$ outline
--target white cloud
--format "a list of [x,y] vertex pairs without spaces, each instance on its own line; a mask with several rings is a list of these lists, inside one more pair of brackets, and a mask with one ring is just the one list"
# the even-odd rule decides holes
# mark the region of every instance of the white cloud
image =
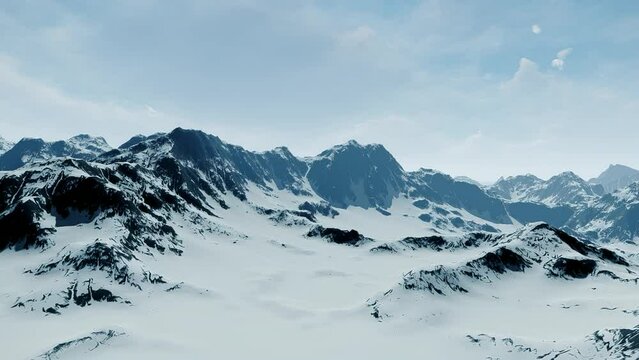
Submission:
[[525,57],[520,59],[518,68],[512,78],[502,84],[502,90],[516,90],[522,88],[530,89],[530,87],[539,85],[543,82],[545,75],[541,73],[537,64],[531,60]]
[[553,59],[551,63],[551,66],[559,70],[563,70],[564,66],[564,60],[557,58],[555,59]]
[[339,35],[338,42],[343,46],[360,46],[364,45],[368,42],[375,37],[376,33],[370,26],[363,25],[353,29],[345,32]]
[[566,56],[570,55],[573,49],[571,48],[567,48],[558,52],[555,59],[552,60],[551,65],[553,67],[561,71],[564,68]]
[[0,111],[2,115],[0,122],[1,135],[12,140],[17,140],[25,135],[53,140],[67,138],[78,133],[86,133],[103,136],[114,145],[118,145],[134,133],[150,133],[169,130],[179,125],[181,120],[161,112],[149,106],[139,107],[125,106],[107,101],[89,100],[70,95],[58,88],[30,77],[22,72],[17,61],[10,57],[0,55]]
[[540,34],[542,31],[541,27],[537,24],[533,24],[531,27],[531,31],[535,34]]

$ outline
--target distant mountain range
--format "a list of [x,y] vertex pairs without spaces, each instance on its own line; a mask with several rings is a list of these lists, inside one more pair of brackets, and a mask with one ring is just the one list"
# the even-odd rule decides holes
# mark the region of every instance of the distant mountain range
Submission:
[[[89,160],[81,168],[136,164],[151,172],[147,176],[170,186],[169,190],[200,210],[213,213],[226,208],[225,194],[231,194],[242,201],[246,200],[248,191],[255,187],[263,192],[287,191],[300,199],[300,204],[311,198],[338,210],[353,207],[372,209],[390,216],[394,201],[406,198],[420,214],[415,215],[425,227],[437,232],[451,232],[488,230],[497,232],[500,225],[544,221],[595,241],[632,240],[637,234],[633,221],[638,220],[631,209],[634,189],[631,184],[638,171],[618,165],[612,166],[599,177],[588,182],[571,172],[564,172],[545,181],[531,174],[502,178],[492,185],[484,187],[466,178],[453,178],[437,171],[424,169],[408,173],[382,145],[361,145],[353,140],[326,150],[314,157],[298,158],[285,147],[259,153],[246,150],[199,131],[178,128],[167,134],[137,135],[114,150],[102,137],[79,135],[64,141],[46,142],[40,139],[25,138],[13,145],[0,156],[0,169],[9,171],[46,162],[63,173],[68,166],[79,166],[77,162],[65,163],[62,159]],[[620,195],[605,193],[620,187]],[[615,231],[602,229],[614,222]]]
[[111,149],[107,142],[101,137],[92,137],[83,133],[66,140],[49,142],[36,138],[24,138],[15,144],[4,143],[4,151],[2,151],[3,145],[2,139],[0,141],[0,170],[14,170],[23,166],[26,164],[54,158],[67,157],[89,160]]

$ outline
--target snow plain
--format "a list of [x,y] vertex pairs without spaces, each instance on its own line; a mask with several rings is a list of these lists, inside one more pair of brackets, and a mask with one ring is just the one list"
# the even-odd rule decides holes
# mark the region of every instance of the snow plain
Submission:
[[[347,229],[353,228],[376,241],[357,248],[306,237],[309,225],[276,222],[255,211],[255,206],[292,209],[296,200],[284,192],[269,195],[251,190],[248,202],[231,197],[225,199],[232,210],[217,212],[220,217],[202,216],[212,223],[197,228],[176,216],[173,224],[183,245],[183,254],[141,255],[144,266],[165,278],[168,284],[147,284],[141,291],[128,285],[116,285],[120,295],[131,304],[95,302],[85,307],[71,306],[60,315],[12,308],[18,297],[52,288],[72,277],[107,277],[99,272],[61,274],[56,272],[35,276],[24,271],[35,268],[67,246],[87,243],[114,230],[104,225],[98,230],[90,224],[63,227],[54,235],[55,247],[42,251],[0,252],[0,271],[3,275],[0,288],[0,341],[3,359],[323,359],[531,359],[556,351],[557,359],[570,358],[596,359],[607,358],[586,340],[594,332],[609,328],[632,328],[639,323],[638,285],[599,277],[576,280],[548,278],[541,269],[506,274],[496,282],[474,284],[469,293],[444,296],[401,288],[402,277],[412,270],[461,264],[488,251],[483,247],[438,252],[426,249],[397,253],[370,252],[372,247],[408,236],[433,235],[433,229],[417,219],[418,210],[398,198],[387,217],[374,209],[348,208],[335,218],[319,217],[321,225]],[[370,305],[379,300],[386,317],[374,318]],[[623,245],[629,259],[636,259],[636,246]],[[53,352],[57,344],[83,339]],[[516,224],[500,230],[515,231]]]

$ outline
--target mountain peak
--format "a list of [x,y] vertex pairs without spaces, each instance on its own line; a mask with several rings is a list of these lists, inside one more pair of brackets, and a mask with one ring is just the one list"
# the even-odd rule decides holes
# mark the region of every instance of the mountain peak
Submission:
[[606,193],[614,192],[616,190],[624,187],[634,182],[639,181],[639,170],[634,169],[625,165],[617,164],[611,164],[608,168],[597,177],[589,180],[590,183],[603,186]]
[[11,142],[6,140],[2,137],[0,135],[0,155],[4,153],[14,146],[15,145]]
[[95,158],[99,155],[111,150],[111,148],[103,137],[92,137],[82,133],[67,140],[62,140],[51,142],[47,142],[40,138],[23,138],[10,149],[0,155],[0,169],[5,170],[13,170],[21,167],[26,163],[45,160],[58,157],[72,157],[86,160]]
[[362,145],[352,140],[344,144],[335,146],[320,153],[317,157],[310,159],[310,167],[307,175],[314,190],[333,205],[343,208],[353,205],[366,208],[371,207],[389,208],[393,198],[399,194],[405,183],[405,174],[403,169],[393,156],[382,146],[378,144]]

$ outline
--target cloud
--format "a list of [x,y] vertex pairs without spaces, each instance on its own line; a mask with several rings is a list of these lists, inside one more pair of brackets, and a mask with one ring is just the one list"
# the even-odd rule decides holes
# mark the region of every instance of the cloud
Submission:
[[535,34],[540,34],[542,31],[541,27],[537,24],[533,24],[531,27],[531,31]]
[[374,38],[376,34],[375,30],[365,24],[354,29],[344,32],[339,35],[338,39],[339,43],[343,46],[349,46],[356,47],[361,46],[366,44]]
[[21,71],[18,61],[10,57],[0,55],[0,107],[2,136],[16,141],[23,136],[42,137],[48,140],[67,138],[78,133],[87,133],[106,137],[113,145],[117,145],[135,133],[149,133],[168,130],[180,124],[181,120],[147,106],[140,107],[128,106],[107,101],[90,100],[67,94],[61,89],[28,76]]
[[567,48],[558,52],[555,59],[552,60],[551,65],[553,67],[559,70],[563,70],[565,64],[565,60],[570,53],[571,55],[571,53],[573,49],[571,48]]
[[532,87],[541,85],[544,82],[545,76],[539,69],[538,65],[533,61],[524,57],[520,59],[518,68],[512,78],[502,84],[501,88],[506,91],[515,90],[523,88],[528,89]]

